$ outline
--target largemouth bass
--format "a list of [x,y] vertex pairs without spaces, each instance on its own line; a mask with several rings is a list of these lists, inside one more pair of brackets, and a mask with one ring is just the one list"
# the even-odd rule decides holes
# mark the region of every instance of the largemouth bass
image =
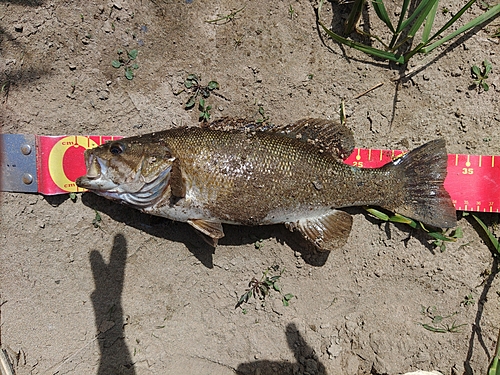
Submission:
[[352,225],[352,216],[338,208],[353,206],[376,205],[436,227],[448,228],[456,226],[456,213],[450,197],[443,184],[446,175],[447,157],[444,140],[432,141],[377,169],[362,169],[344,164],[342,160],[352,152],[354,145],[353,133],[345,126],[327,120],[307,119],[285,127],[269,129],[239,120],[224,119],[204,127],[185,127],[112,141],[96,148],[85,151],[87,174],[77,179],[77,185],[107,198],[123,202],[146,213],[188,223],[201,233],[215,246],[224,235],[222,223],[253,226],[283,223],[292,231],[296,230],[320,250],[331,250],[346,244]]

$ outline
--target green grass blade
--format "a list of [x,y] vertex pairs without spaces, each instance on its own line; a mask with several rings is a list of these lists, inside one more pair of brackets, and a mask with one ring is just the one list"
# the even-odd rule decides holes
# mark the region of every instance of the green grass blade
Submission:
[[391,31],[391,32],[395,33],[395,30],[388,15],[387,11],[384,5],[383,0],[373,0],[372,3],[377,15],[387,26]]
[[370,55],[402,64],[404,60],[402,56],[391,53],[367,46],[363,44],[352,41],[342,37],[333,32],[326,27],[320,22],[319,23],[323,29],[333,40]]
[[496,350],[496,354],[491,363],[488,371],[488,375],[500,375],[500,368],[499,364],[500,354],[500,331],[497,340]]
[[[462,7],[459,12],[452,17],[448,22],[431,37],[428,41],[429,42],[431,41],[441,34],[460,18],[462,14],[474,4],[477,0],[469,0],[467,4]],[[471,21],[472,23],[475,19]]]
[[409,5],[411,0],[404,0],[402,5],[401,12],[399,17],[397,26],[390,43],[389,44],[389,50],[393,50],[395,43],[397,42],[398,36],[402,29],[402,24],[404,21]]
[[405,29],[418,17],[422,17],[419,27],[423,22],[434,5],[435,2],[438,2],[438,0],[422,0],[415,10],[406,20],[402,22],[400,26],[397,30],[398,33]]
[[500,367],[498,364],[499,360],[498,356],[495,356],[492,362],[488,372],[488,375],[500,375]]
[[[482,15],[477,17],[476,18],[447,36],[440,39],[432,44],[422,48],[420,52],[427,53],[460,34],[465,32],[499,15],[500,15],[500,4],[497,4]],[[429,42],[439,35],[444,31],[453,23],[456,17],[461,15],[467,9],[466,7],[472,2],[471,6],[476,0],[471,0],[464,8],[444,26],[432,37],[429,40]]]
[[[433,8],[437,6],[438,0],[432,0],[425,2],[424,1],[420,4],[425,3],[425,4],[421,10],[417,15],[418,15],[415,20],[410,29],[408,32],[408,37],[410,38],[414,37],[418,30],[431,13]],[[413,14],[417,13],[418,7],[417,10]]]
[[491,232],[481,219],[479,219],[476,215],[472,214],[472,216],[478,223],[482,228],[488,237],[491,243],[497,252],[500,253],[500,244],[498,240]]
[[422,41],[423,43],[427,43],[429,39],[430,32],[431,32],[438,6],[439,2],[437,0],[427,17],[425,23],[424,30],[423,28]]
[[351,11],[347,20],[346,25],[344,31],[346,35],[347,35],[353,32],[360,17],[361,16],[365,0],[355,0],[353,5],[353,9]]
[[398,20],[398,24],[396,29],[396,33],[399,33],[402,29],[402,27],[401,27],[407,12],[410,2],[410,0],[404,0],[402,5],[401,12],[400,16]]

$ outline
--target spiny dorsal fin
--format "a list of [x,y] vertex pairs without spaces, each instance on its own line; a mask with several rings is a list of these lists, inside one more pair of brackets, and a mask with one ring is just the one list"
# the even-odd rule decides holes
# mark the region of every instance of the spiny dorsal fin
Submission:
[[303,119],[289,125],[276,129],[280,132],[289,137],[295,138],[307,143],[311,144],[335,157],[338,157],[342,160],[346,159],[352,152],[354,148],[354,137],[352,131],[344,125],[331,120],[319,119],[309,119]]
[[201,127],[206,128],[213,130],[230,131],[268,131],[274,127],[271,125],[264,125],[260,123],[246,119],[238,119],[227,117],[225,117],[214,121],[208,124],[202,124]]
[[337,210],[333,210],[331,213],[325,214],[318,217],[307,218],[301,219],[296,222],[290,223],[286,223],[287,228],[292,231],[296,230],[300,232],[305,239],[309,241],[322,251],[330,251],[343,246],[347,242],[352,226],[352,216],[345,212]]
[[255,132],[264,131],[279,133],[287,137],[299,140],[306,143],[311,144],[323,151],[342,160],[346,159],[352,152],[354,148],[354,138],[351,130],[338,122],[322,119],[302,119],[295,123],[284,126],[276,126],[243,119],[222,118],[202,127],[214,130]]

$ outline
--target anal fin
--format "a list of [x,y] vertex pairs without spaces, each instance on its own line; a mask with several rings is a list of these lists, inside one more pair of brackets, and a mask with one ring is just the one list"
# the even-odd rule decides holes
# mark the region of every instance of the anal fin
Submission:
[[209,221],[201,219],[194,219],[192,220],[187,220],[188,224],[189,224],[199,231],[205,241],[211,246],[216,247],[219,239],[225,236],[224,235],[222,224],[218,222]]
[[286,223],[287,228],[292,231],[296,230],[300,232],[305,239],[309,241],[322,251],[330,251],[343,246],[347,242],[352,226],[352,217],[347,212],[336,210],[334,210],[330,213],[316,217],[300,219],[296,222],[292,222]]

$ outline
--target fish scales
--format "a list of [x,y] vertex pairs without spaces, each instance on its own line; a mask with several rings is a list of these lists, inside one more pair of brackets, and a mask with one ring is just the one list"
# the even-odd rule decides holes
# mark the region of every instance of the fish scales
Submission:
[[[109,198],[121,200],[148,213],[190,223],[215,244],[223,235],[221,223],[248,225],[260,225],[284,223],[292,230],[296,230],[322,250],[330,250],[346,242],[352,223],[352,216],[337,208],[366,205],[376,205],[404,214],[432,225],[447,227],[455,226],[456,218],[454,208],[443,184],[446,173],[446,151],[442,140],[433,141],[378,169],[362,169],[342,163],[341,159],[351,151],[354,143],[350,131],[341,125],[324,120],[308,119],[277,131],[266,131],[242,129],[222,130],[212,127],[201,128],[197,127],[174,129],[115,141],[86,152],[87,176],[79,177],[77,184]],[[323,131],[333,136],[324,138],[321,147],[314,141]]]
[[230,223],[239,223],[247,225],[269,224],[299,219],[311,211],[318,212],[346,206],[370,204],[383,205],[387,202],[399,205],[402,199],[391,188],[392,184],[399,183],[398,178],[383,170],[363,170],[340,163],[331,156],[304,142],[263,132],[244,133],[240,132],[227,133],[197,128],[188,128],[169,133],[165,140],[174,156],[181,160],[181,168],[185,174],[189,187],[197,186],[198,196],[191,196],[194,201],[208,199],[205,206],[213,216]]

